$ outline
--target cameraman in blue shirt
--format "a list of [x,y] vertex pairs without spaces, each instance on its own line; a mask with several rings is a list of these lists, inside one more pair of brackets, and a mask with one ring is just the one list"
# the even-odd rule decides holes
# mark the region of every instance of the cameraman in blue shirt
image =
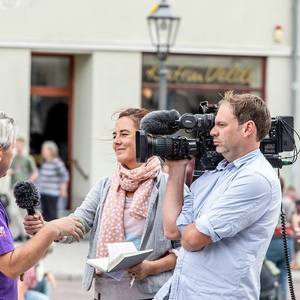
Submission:
[[210,133],[218,153],[222,154],[224,158],[213,171],[207,171],[191,185],[189,194],[183,198],[184,179],[187,160],[175,161],[168,161],[169,175],[163,207],[164,232],[167,238],[175,240],[181,239],[182,248],[179,253],[173,277],[163,286],[154,299],[203,300],[239,300],[243,299],[254,300],[259,299],[260,287],[260,274],[262,263],[279,217],[281,198],[280,184],[275,171],[259,149],[260,142],[267,134],[271,125],[271,117],[264,101],[255,95],[226,92],[219,104],[219,108],[215,118],[215,124]]

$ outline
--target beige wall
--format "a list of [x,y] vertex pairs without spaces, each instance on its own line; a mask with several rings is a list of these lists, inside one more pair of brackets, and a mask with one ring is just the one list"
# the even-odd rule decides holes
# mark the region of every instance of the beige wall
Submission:
[[[71,0],[21,0],[23,4],[14,9],[0,9],[0,15],[1,23],[7,26],[0,26],[0,43],[25,45],[29,43],[36,47],[40,44],[41,48],[54,44],[60,47],[75,45],[85,48],[104,45],[119,46],[124,49],[136,46],[141,48],[150,46],[147,28],[146,18],[149,14],[151,6],[159,1],[137,0],[123,1],[115,0],[107,1],[91,0],[87,1]],[[179,0],[169,1],[175,13],[183,17],[176,46],[179,49],[188,48],[201,49],[205,48],[218,49],[248,49],[280,50],[282,47],[289,46],[290,40],[290,17],[292,1],[280,0],[255,0],[251,1],[229,0],[225,1],[217,0],[204,1],[194,0],[185,1]],[[284,40],[282,45],[276,45],[273,41],[273,29],[276,24],[282,24],[284,31]]]
[[115,161],[111,146],[113,125],[112,115],[122,109],[130,107],[140,107],[141,77],[141,53],[124,53],[121,55],[117,52],[98,52],[93,54],[93,72],[92,76],[93,80],[92,97],[92,138],[91,161],[92,166],[91,171],[91,182],[95,183],[100,176],[107,176],[113,174],[115,167]]
[[267,59],[266,74],[266,99],[268,103],[268,106],[271,112],[272,116],[280,115],[284,115],[291,114],[291,95],[290,86],[291,76],[290,63],[290,59],[286,57],[270,57]]
[[92,141],[91,135],[92,123],[91,117],[92,113],[92,70],[93,68],[91,55],[77,55],[75,58],[74,103],[73,110],[73,126],[72,130],[73,140],[73,159],[77,161],[80,167],[89,178],[85,179],[80,173],[73,163],[72,168],[72,209],[78,206],[84,198],[90,188],[91,169],[92,167],[91,163]]
[[29,133],[30,100],[30,54],[29,50],[3,49],[0,48],[0,81],[1,85],[0,92],[0,110],[5,112],[12,116],[16,120],[18,127],[18,135],[25,137],[28,141]]
[[[296,123],[299,118],[299,113],[292,111],[291,98],[291,78],[290,59],[286,57],[268,57],[266,73],[267,75],[266,90],[268,105],[269,108],[273,117],[283,115],[294,115],[298,117],[294,119]],[[286,182],[286,186],[291,185],[299,186],[299,159],[293,166],[285,166],[281,169],[280,173],[284,178]],[[294,124],[296,130],[300,132],[299,124]]]

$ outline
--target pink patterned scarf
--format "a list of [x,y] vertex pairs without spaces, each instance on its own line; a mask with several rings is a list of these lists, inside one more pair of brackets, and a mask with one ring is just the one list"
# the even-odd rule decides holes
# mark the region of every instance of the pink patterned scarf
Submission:
[[97,247],[97,257],[104,257],[108,255],[106,243],[120,242],[125,241],[124,228],[124,209],[126,194],[126,192],[134,192],[132,204],[130,210],[130,215],[135,218],[138,219],[146,218],[147,215],[149,198],[151,192],[154,184],[154,180],[161,168],[160,160],[156,157],[151,157],[146,163],[137,168],[130,170],[118,163],[116,174],[112,179],[112,183],[105,202],[101,218],[100,231]]

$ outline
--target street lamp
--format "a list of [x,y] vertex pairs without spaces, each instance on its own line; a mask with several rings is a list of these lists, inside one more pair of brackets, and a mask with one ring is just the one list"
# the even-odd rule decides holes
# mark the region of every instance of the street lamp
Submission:
[[161,0],[161,2],[152,10],[151,14],[147,17],[148,23],[148,27],[152,44],[156,47],[157,55],[160,64],[159,65],[158,76],[159,74],[159,110],[167,109],[167,84],[166,80],[167,70],[164,63],[169,53],[170,47],[174,45],[178,30],[180,21],[180,17],[174,15],[167,0]]

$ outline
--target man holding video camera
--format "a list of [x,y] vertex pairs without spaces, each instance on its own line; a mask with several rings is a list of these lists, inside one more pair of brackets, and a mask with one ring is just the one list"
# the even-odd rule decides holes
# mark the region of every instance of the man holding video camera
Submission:
[[166,237],[173,240],[181,239],[182,248],[179,253],[175,270],[172,278],[158,293],[154,299],[224,300],[259,299],[260,286],[259,281],[261,266],[276,225],[280,211],[281,196],[279,180],[275,171],[259,150],[260,142],[269,131],[271,124],[271,117],[265,103],[259,97],[249,94],[236,94],[227,91],[220,103],[215,119],[215,124],[210,133],[217,152],[222,154],[224,158],[213,171],[207,171],[191,185],[190,193],[183,198],[183,192],[185,172],[188,160],[168,161],[169,175],[163,206],[163,215],[164,229]]

